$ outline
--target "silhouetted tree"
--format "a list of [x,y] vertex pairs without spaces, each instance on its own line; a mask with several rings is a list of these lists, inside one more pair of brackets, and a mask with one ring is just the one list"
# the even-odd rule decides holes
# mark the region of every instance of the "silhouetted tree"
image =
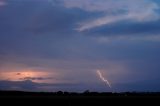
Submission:
[[90,92],[91,91],[88,90],[84,91],[84,94],[89,94]]
[[57,94],[59,95],[63,95],[63,92],[62,91],[58,91]]

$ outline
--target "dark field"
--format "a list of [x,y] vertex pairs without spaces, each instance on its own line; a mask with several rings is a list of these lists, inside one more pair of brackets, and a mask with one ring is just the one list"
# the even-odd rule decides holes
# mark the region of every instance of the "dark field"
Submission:
[[0,91],[0,98],[1,102],[4,101],[12,101],[11,103],[22,103],[30,104],[31,102],[44,104],[48,103],[55,104],[65,104],[65,106],[75,105],[79,105],[83,106],[88,104],[89,105],[95,105],[93,104],[99,105],[120,103],[125,104],[131,103],[133,104],[137,104],[138,102],[145,103],[151,103],[149,104],[157,103],[155,104],[159,103],[160,99],[160,94],[159,92],[149,93],[144,92],[142,93],[131,92],[133,93],[128,92],[120,93],[114,93],[106,92],[102,93],[92,92],[76,93],[62,92],[61,91],[52,93],[38,92],[28,92],[10,91]]

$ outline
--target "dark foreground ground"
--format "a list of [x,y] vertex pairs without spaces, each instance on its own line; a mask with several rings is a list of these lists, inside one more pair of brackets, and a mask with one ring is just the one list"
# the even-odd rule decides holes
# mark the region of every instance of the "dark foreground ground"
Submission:
[[130,93],[131,92],[119,93],[104,93],[90,92],[78,93],[60,92],[51,93],[37,92],[39,93],[31,92],[27,92],[9,91],[0,91],[0,103],[4,102],[4,103],[19,104],[33,104],[33,102],[35,103],[47,105],[45,104],[53,104],[57,106],[61,105],[62,104],[64,106],[88,106],[92,105],[103,106],[107,104],[117,104],[121,105],[125,104],[130,105],[138,105],[139,103],[146,104],[152,104],[150,105],[156,104],[160,104],[160,94],[159,92],[151,93],[138,93],[134,92]]

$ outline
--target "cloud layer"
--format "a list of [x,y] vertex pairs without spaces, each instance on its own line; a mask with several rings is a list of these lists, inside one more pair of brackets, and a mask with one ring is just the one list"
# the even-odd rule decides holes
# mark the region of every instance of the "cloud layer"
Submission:
[[[79,91],[89,89],[96,91],[109,91],[110,89],[106,88],[105,84],[100,80],[96,73],[96,70],[101,70],[104,75],[110,81],[117,91],[124,90],[146,90],[147,86],[151,90],[155,91],[159,88],[160,72],[160,55],[160,29],[159,8],[160,2],[155,0],[111,0],[42,0],[20,0],[14,1],[10,0],[6,0],[7,5],[0,6],[0,75],[7,72],[13,78],[7,79],[0,79],[10,81],[9,85],[14,85],[13,77],[20,78],[18,81],[23,82],[18,85],[19,87],[25,83],[24,81],[28,80],[32,83],[36,85],[36,88],[31,85],[31,90],[37,89],[36,81],[46,81],[50,84],[56,83],[60,84],[62,83],[68,85],[67,87],[59,86],[56,89]],[[21,73],[28,71],[30,68],[34,75],[30,74],[20,77]],[[51,88],[47,86],[41,87],[46,91],[53,88],[54,84]],[[37,74],[40,72],[48,73],[49,76]],[[29,86],[25,86],[21,88],[24,89]],[[71,87],[70,83],[75,83]],[[4,83],[8,84],[8,82],[4,82]],[[139,88],[140,84],[142,88]]]
[[83,31],[109,24],[110,24],[121,21],[128,20],[139,22],[150,21],[159,19],[159,14],[154,10],[159,9],[159,6],[154,2],[150,0],[122,0],[124,1],[119,0],[115,1],[111,0],[74,0],[64,0],[64,3],[65,7],[70,8],[77,8],[81,9],[85,11],[92,12],[98,12],[103,14],[104,15],[95,19],[91,19],[88,21],[80,23],[81,24],[79,28],[76,30],[81,31]]

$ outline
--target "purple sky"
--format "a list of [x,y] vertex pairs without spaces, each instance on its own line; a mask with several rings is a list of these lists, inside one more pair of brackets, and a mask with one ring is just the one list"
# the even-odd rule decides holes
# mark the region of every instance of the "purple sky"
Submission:
[[[5,90],[16,90],[39,91],[56,91],[60,90],[67,91],[75,91],[79,92],[87,90],[96,91],[117,91],[115,92],[124,91],[160,91],[160,29],[160,2],[157,0],[0,0],[0,89]],[[100,70],[104,78],[108,80],[111,84],[112,88],[109,88],[96,72]]]

